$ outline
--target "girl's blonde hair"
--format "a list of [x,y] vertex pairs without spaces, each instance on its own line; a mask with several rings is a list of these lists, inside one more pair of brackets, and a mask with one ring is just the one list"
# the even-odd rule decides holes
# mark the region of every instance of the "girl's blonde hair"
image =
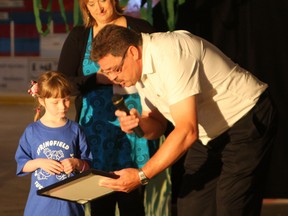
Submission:
[[36,109],[36,113],[34,119],[34,121],[36,121],[40,118],[41,106],[38,99],[41,98],[41,99],[50,98],[64,98],[70,96],[72,91],[72,87],[71,84],[65,76],[64,74],[54,71],[48,71],[41,74],[36,83],[37,87],[37,90],[35,94],[35,97],[37,100],[38,105]]
[[[96,21],[91,15],[86,5],[88,1],[89,0],[79,0],[79,5],[83,20],[83,23],[86,28],[91,27],[95,25],[97,26],[97,22]],[[106,0],[109,1],[115,1],[115,10],[117,14],[123,14],[124,10],[124,7],[121,7],[119,3],[119,0]]]

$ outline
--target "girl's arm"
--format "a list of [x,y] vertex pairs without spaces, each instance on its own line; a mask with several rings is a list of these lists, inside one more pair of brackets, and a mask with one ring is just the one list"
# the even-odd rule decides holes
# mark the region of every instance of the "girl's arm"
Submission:
[[63,172],[63,165],[59,162],[55,160],[51,159],[42,158],[39,158],[35,159],[27,161],[22,170],[22,172],[33,172],[39,168],[43,169],[44,170],[50,174],[61,174],[59,173]]

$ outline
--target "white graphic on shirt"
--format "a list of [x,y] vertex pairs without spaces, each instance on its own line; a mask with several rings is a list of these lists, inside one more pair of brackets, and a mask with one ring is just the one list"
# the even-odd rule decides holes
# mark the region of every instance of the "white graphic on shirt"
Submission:
[[[63,157],[64,159],[64,154],[62,150],[50,150],[49,148],[45,148],[43,151],[43,152],[48,159],[52,159],[58,161],[60,161]],[[51,174],[42,169],[38,169],[40,170],[36,170],[34,175],[36,176],[38,180],[47,180],[51,175]],[[67,178],[68,176],[67,174],[63,173],[59,174],[58,174],[55,176],[59,181]]]

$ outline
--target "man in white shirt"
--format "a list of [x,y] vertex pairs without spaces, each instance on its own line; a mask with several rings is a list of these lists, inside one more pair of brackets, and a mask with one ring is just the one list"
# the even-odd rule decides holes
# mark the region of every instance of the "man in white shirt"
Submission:
[[141,170],[133,169],[123,169],[114,173],[120,176],[117,180],[107,179],[101,181],[101,185],[117,191],[129,192],[142,184],[147,184],[149,180],[166,168],[172,165],[186,152],[185,167],[185,172],[177,203],[178,216],[191,215],[219,215],[223,216],[252,215],[260,215],[262,200],[264,167],[268,162],[269,154],[276,131],[276,113],[267,91],[268,85],[264,83],[232,61],[213,45],[205,40],[185,31],[179,31],[139,35],[131,30],[120,27],[109,25],[99,32],[92,45],[91,58],[99,63],[102,73],[106,74],[114,82],[126,87],[135,85],[140,95],[143,109],[141,116],[136,110],[132,109],[129,115],[119,110],[114,113],[118,116],[123,132],[132,133],[134,128],[139,125],[143,129],[145,138],[154,139],[162,135],[165,129],[167,119],[174,123],[174,129],[170,134],[156,153]]

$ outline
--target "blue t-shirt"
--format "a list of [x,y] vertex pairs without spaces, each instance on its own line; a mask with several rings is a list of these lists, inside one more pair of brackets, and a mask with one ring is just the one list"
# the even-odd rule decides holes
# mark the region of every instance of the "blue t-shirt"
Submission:
[[[64,126],[56,128],[51,128],[44,125],[39,121],[32,123],[28,125],[20,139],[18,147],[15,156],[17,167],[16,175],[21,176],[28,174],[28,173],[21,172],[25,164],[30,160],[38,158],[46,158],[60,161],[67,158],[78,158],[90,162],[92,158],[83,130],[76,122],[69,120]],[[32,173],[30,190],[24,213],[24,215],[31,216],[59,215],[64,216],[80,216],[84,215],[84,209],[82,205],[75,203],[37,195],[37,190],[44,188],[50,185],[70,177],[66,174],[52,175],[39,168]]]

